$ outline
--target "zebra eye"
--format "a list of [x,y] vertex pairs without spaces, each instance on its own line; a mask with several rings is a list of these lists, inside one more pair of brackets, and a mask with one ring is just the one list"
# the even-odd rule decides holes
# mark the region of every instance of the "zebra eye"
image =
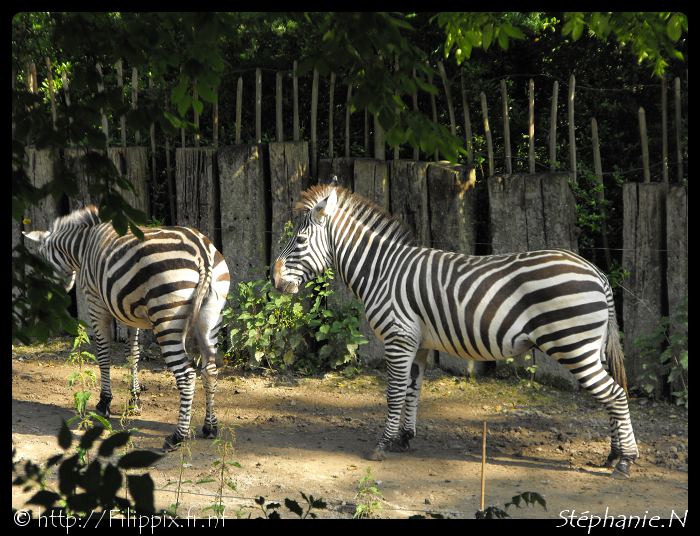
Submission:
[[304,245],[306,244],[308,240],[308,236],[300,233],[300,234],[297,235],[296,241],[298,245]]

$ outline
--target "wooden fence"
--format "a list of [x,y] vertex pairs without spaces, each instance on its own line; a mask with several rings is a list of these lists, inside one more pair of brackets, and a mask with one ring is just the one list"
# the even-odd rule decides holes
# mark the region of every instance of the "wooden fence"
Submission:
[[[294,83],[294,141],[282,142],[281,76],[277,76],[277,142],[261,143],[260,120],[261,78],[259,68],[256,72],[256,144],[218,148],[216,105],[212,147],[201,147],[198,137],[188,149],[182,132],[182,147],[175,150],[175,179],[169,186],[174,223],[198,228],[213,240],[226,258],[234,284],[252,279],[250,268],[275,259],[280,249],[278,242],[287,221],[299,222],[292,210],[302,191],[337,174],[341,183],[408,222],[414,229],[420,245],[467,254],[475,254],[476,198],[472,127],[462,79],[462,100],[468,158],[465,166],[451,166],[434,155],[434,162],[411,160],[386,160],[381,130],[374,119],[375,158],[351,158],[348,142],[343,158],[333,158],[333,96],[335,77],[331,76],[329,147],[330,159],[316,159],[316,133],[318,73],[314,73],[311,113],[311,140],[299,142],[298,93]],[[668,184],[666,129],[664,125],[664,183],[650,183],[648,157],[644,159],[645,182],[624,185],[625,216],[623,266],[631,274],[625,285],[633,292],[624,294],[623,314],[629,372],[637,372],[642,365],[631,343],[638,334],[649,333],[660,317],[674,311],[687,294],[687,186]],[[578,251],[575,203],[568,181],[577,182],[574,128],[574,76],[569,82],[568,113],[572,172],[534,174],[533,81],[529,84],[530,174],[512,174],[506,84],[501,83],[506,174],[494,174],[494,159],[485,94],[481,93],[482,115],[488,150],[489,241],[492,254],[558,247]],[[122,148],[108,148],[107,154],[135,186],[139,195],[128,199],[132,205],[149,213],[147,179],[155,176],[155,141],[151,133],[151,174],[148,169],[148,156],[146,147],[126,147],[126,126],[121,118]],[[81,178],[78,195],[69,201],[70,211],[96,201],[86,193],[92,179],[83,172],[78,158],[83,148],[67,148],[60,157],[27,147],[30,176],[37,187],[54,178],[59,157]],[[31,229],[46,228],[59,213],[59,207],[48,197],[39,208],[30,208]],[[482,364],[438,354],[439,365],[461,373],[478,371]],[[533,355],[539,373],[553,374],[577,387],[569,373],[538,354]],[[372,342],[361,349],[368,361],[383,359],[383,349],[365,322],[362,329]],[[553,85],[550,158],[553,171],[556,163],[556,109],[558,82]],[[237,104],[237,143],[241,132],[242,83],[239,79]],[[453,98],[446,92],[452,131],[456,132]],[[680,131],[676,131],[678,172],[682,178]],[[369,149],[369,117],[365,112],[365,148]],[[641,139],[646,142],[644,112],[640,108]],[[336,287],[340,301],[350,298],[349,290]],[[445,89],[450,88],[441,62],[439,66]],[[592,119],[592,138],[597,146],[597,124]],[[680,109],[679,80],[676,84],[676,110]],[[136,76],[134,72],[132,98],[137,104]],[[602,183],[602,171],[598,157],[595,170]],[[79,303],[79,316],[85,319],[84,304]],[[68,84],[64,79],[64,90],[69,103]],[[37,81],[34,70],[28,79]],[[169,141],[165,144],[169,163]],[[665,118],[665,80],[663,105]]]

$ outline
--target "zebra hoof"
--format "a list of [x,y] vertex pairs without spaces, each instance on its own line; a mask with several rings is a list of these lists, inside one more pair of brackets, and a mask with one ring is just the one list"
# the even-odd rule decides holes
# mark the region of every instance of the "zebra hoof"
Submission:
[[111,414],[110,408],[110,404],[101,400],[96,404],[95,410],[96,414],[106,419],[110,418]]
[[622,457],[615,467],[611,475],[614,479],[626,479],[630,478],[629,470],[629,466],[631,462],[631,460]]
[[388,449],[392,452],[404,452],[409,451],[410,447],[408,439],[405,438],[401,436],[391,442]]
[[385,447],[381,447],[379,445],[373,449],[370,455],[370,460],[377,461],[382,461],[388,458],[387,452]]
[[218,427],[216,426],[211,426],[211,427],[205,424],[202,428],[202,435],[204,439],[216,439],[218,436]]
[[178,449],[179,445],[184,439],[175,432],[165,438],[162,448],[162,452],[172,452]]
[[143,402],[139,399],[131,399],[128,403],[129,416],[140,416],[142,412]]

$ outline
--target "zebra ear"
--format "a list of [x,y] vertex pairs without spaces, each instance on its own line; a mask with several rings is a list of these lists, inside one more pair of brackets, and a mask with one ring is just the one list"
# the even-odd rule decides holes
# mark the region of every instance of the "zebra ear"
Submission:
[[339,186],[338,185],[338,181],[337,176],[334,175],[330,183],[330,186],[335,187]]
[[334,189],[331,194],[326,198],[319,202],[313,210],[313,217],[319,220],[327,216],[330,217],[335,213],[337,206],[337,195]]
[[23,231],[23,235],[28,239],[32,241],[40,242],[42,238],[46,233],[46,231],[33,231],[29,232]]

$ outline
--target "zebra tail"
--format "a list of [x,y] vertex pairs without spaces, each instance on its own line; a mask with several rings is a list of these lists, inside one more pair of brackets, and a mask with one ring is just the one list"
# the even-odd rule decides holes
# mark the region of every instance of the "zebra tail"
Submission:
[[213,276],[213,259],[206,257],[208,264],[200,268],[200,281],[196,289],[195,299],[194,297],[192,311],[188,318],[186,326],[183,335],[183,342],[192,333],[200,350],[200,353],[204,359],[204,363],[208,363],[210,356],[209,346],[203,333],[202,333],[197,320],[203,301],[209,294],[211,290],[211,284]]
[[614,309],[609,317],[606,354],[607,354],[609,372],[616,383],[622,387],[627,395],[627,382],[624,364],[624,357],[620,343],[619,330]]

